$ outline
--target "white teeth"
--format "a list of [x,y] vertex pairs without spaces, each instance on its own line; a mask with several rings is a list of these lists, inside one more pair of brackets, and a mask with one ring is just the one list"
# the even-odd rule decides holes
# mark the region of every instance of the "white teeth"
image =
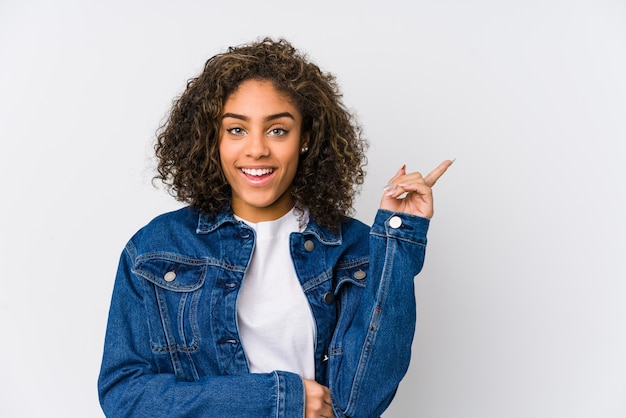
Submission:
[[260,176],[272,173],[274,170],[271,168],[257,169],[241,168],[241,171],[247,175],[256,176]]

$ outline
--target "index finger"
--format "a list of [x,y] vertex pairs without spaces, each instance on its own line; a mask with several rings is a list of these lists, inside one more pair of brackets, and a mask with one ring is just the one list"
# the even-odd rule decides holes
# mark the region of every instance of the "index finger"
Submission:
[[430,187],[434,186],[438,180],[446,171],[452,164],[455,160],[445,160],[427,175],[424,178],[425,183]]

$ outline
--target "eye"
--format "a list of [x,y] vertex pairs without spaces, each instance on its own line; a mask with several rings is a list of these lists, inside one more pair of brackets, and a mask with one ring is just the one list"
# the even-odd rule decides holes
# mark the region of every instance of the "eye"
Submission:
[[268,133],[269,135],[274,136],[282,136],[287,134],[289,132],[285,129],[281,128],[272,128]]
[[245,132],[243,128],[237,127],[233,127],[231,128],[227,128],[226,131],[230,134],[236,136],[240,136],[244,135]]

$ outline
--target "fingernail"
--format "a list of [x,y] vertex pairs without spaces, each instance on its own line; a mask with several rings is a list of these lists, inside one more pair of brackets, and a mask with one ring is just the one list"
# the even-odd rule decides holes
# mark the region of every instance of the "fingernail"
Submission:
[[406,168],[406,165],[405,164],[397,171],[396,176],[398,176],[404,172]]

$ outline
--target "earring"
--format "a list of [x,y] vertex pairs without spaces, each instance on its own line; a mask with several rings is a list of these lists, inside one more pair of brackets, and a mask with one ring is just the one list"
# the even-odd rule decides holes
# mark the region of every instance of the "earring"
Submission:
[[307,152],[309,148],[307,147],[302,147],[300,150],[300,154],[303,154]]

